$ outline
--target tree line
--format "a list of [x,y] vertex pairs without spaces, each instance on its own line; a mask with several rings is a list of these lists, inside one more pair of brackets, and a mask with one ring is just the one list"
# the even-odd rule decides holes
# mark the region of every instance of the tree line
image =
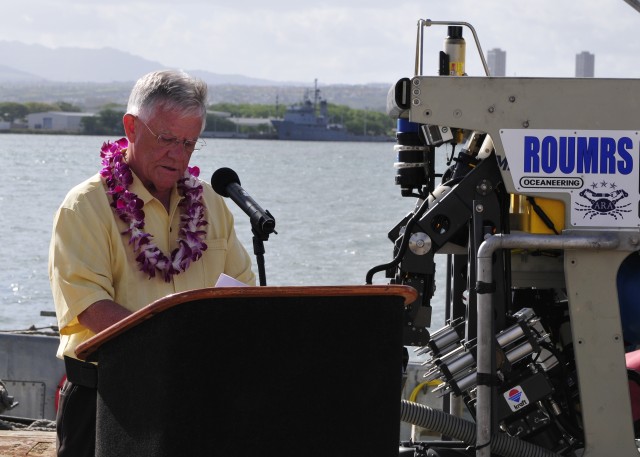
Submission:
[[[206,131],[252,133],[264,133],[265,128],[271,128],[269,118],[283,117],[285,107],[276,105],[264,104],[243,104],[217,103],[209,106],[206,126]],[[343,124],[348,131],[355,134],[380,135],[392,135],[396,122],[384,113],[374,111],[354,109],[344,105],[328,104],[328,111],[331,122]],[[82,119],[82,133],[95,135],[124,135],[122,124],[122,117],[126,111],[121,105],[112,104],[103,106],[94,116],[88,116]],[[7,121],[16,124],[24,120],[28,114],[51,111],[70,112],[83,112],[82,108],[67,102],[60,101],[54,103],[32,102],[19,103],[15,102],[0,102],[0,120]],[[233,120],[240,118],[265,118],[264,125],[241,125]]]

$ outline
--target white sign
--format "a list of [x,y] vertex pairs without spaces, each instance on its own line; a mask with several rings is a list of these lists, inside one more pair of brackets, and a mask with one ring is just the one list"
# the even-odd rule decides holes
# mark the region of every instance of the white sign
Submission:
[[513,412],[517,411],[528,405],[529,401],[523,389],[519,385],[514,387],[503,393],[503,395],[509,406]]
[[640,136],[638,131],[570,130],[550,130],[504,129],[499,132],[516,190],[520,193],[566,193],[570,195],[570,218],[572,227],[586,226],[639,227],[638,203],[640,199],[639,161],[640,153]]

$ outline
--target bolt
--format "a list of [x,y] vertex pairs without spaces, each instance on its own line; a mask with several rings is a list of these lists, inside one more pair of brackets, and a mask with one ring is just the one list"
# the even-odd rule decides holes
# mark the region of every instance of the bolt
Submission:
[[482,180],[478,184],[476,188],[477,192],[481,194],[482,195],[486,195],[492,190],[492,186],[490,182],[486,180]]
[[482,204],[477,204],[475,207],[475,211],[479,213],[482,213],[484,209],[484,208]]
[[514,101],[515,103],[516,97],[512,95],[513,96],[509,96],[509,100],[512,104]]
[[491,113],[493,113],[495,110],[496,109],[492,106],[488,108],[488,112]]
[[527,120],[528,121],[524,121],[522,124],[522,125],[524,128],[528,128],[529,126],[529,121]]

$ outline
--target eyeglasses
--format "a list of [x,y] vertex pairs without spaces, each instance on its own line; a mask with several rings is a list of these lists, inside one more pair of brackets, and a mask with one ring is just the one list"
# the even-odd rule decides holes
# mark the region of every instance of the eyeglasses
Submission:
[[155,134],[150,128],[143,120],[136,116],[139,121],[142,122],[149,131],[156,139],[159,144],[165,147],[170,147],[176,145],[182,145],[185,152],[189,154],[193,153],[195,151],[199,150],[206,145],[205,141],[201,139],[195,140],[182,140],[175,137],[168,136],[163,134]]

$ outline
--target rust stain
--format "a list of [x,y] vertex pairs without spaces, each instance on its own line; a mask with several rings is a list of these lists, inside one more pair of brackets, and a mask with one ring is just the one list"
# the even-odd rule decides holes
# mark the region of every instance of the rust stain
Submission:
[[55,443],[47,442],[38,442],[27,452],[27,456],[40,456],[42,457],[50,455],[56,455],[51,453],[52,451],[55,452]]

